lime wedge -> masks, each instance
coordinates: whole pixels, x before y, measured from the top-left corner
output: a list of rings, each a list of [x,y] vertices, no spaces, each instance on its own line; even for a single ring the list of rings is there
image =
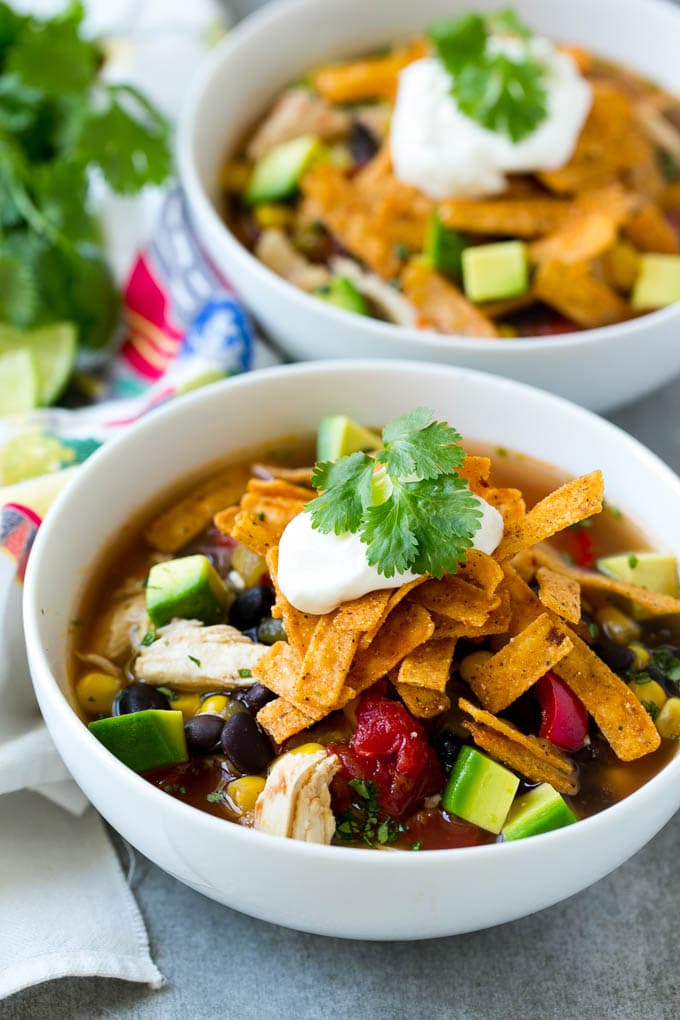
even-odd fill
[[[378,450],[382,448],[382,441],[380,436],[349,418],[345,416],[330,416],[321,419],[318,429],[317,440],[317,459],[321,461],[338,459],[343,456],[363,450]]]
[[[77,340],[77,330],[71,322],[61,322],[30,331],[18,330],[5,325],[0,325],[0,355],[6,354],[12,351],[27,350],[32,354],[36,365],[38,394],[37,403],[44,406],[53,403],[64,389],[72,372],[75,360]]]
[[[24,348],[0,354],[0,416],[24,413],[35,408],[38,403],[38,373],[36,361],[32,353]]]

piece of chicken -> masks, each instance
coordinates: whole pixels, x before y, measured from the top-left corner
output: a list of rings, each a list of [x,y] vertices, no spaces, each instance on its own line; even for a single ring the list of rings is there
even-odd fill
[[[255,133],[248,145],[247,154],[250,159],[258,159],[278,145],[306,134],[315,135],[325,141],[330,141],[347,133],[350,128],[350,118],[347,112],[335,108],[322,98],[303,87],[293,87],[285,92],[276,103],[271,112]]]
[[[263,653],[268,650],[266,646],[254,642],[235,628],[223,624],[207,626],[196,620],[175,620],[157,631],[158,638],[149,646],[143,647],[134,664],[134,672],[137,677],[152,685],[166,685],[185,690],[212,690],[250,687],[257,681],[256,666]]]
[[[267,229],[262,232],[255,246],[255,254],[258,259],[275,273],[301,289],[310,292],[322,286],[329,280],[329,273],[325,266],[314,264],[297,251],[283,231],[276,229]]]
[[[288,752],[276,760],[268,776],[265,786],[256,803],[254,825],[257,830],[276,835],[313,843],[330,844],[335,831],[336,823],[331,807],[329,786],[340,765],[338,755],[328,754],[324,749],[310,752]]]

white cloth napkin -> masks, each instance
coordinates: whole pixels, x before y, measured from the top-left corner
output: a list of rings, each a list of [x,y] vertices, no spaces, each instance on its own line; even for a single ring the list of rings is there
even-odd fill
[[[24,529],[32,527],[30,518],[18,517],[0,537],[0,924],[0,999],[32,984],[68,975],[116,977],[160,987],[164,979],[151,960],[145,926],[101,821],[67,773],[42,722],[30,682],[21,626],[21,566],[11,553],[27,545]],[[92,32],[119,39],[119,77],[143,88],[167,111],[175,110],[194,68],[207,47],[222,10],[213,0],[164,0],[163,5],[147,0],[88,0],[88,24]],[[6,490],[0,502],[22,503],[40,519],[72,469],[16,486],[20,496]],[[140,238],[122,230],[109,244],[119,277],[125,255],[131,261]],[[14,0],[18,8],[42,14],[63,8],[63,0]],[[137,224],[148,222],[149,203],[158,208],[158,195],[145,193],[133,221]]]

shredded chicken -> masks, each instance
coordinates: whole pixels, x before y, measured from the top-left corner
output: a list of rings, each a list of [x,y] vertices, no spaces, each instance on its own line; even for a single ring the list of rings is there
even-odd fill
[[[282,231],[275,229],[267,229],[262,233],[255,246],[255,253],[258,259],[274,272],[296,286],[306,291],[312,291],[326,284],[329,278],[328,270],[323,266],[313,264],[297,251]]]
[[[137,647],[147,629],[147,619],[145,593],[140,589],[134,595],[123,597],[112,605],[97,619],[92,640],[92,652],[116,662],[129,655],[130,645]]]
[[[276,146],[305,134],[314,134],[327,142],[347,133],[350,127],[350,119],[347,113],[334,107],[319,96],[302,87],[294,87],[284,93],[251,139],[247,151],[248,158],[258,159]]]
[[[417,314],[413,305],[396,290],[373,273],[366,271],[355,261],[346,257],[336,256],[330,261],[333,272],[348,279],[356,288],[360,292],[369,299],[386,320],[401,326],[415,327],[417,323]]]
[[[198,620],[175,620],[159,630],[157,639],[149,646],[143,647],[134,664],[134,674],[150,684],[167,685],[186,690],[204,689],[209,690],[251,687],[257,681],[256,666],[267,647],[252,641],[238,630],[228,625],[205,626]]]
[[[680,160],[680,133],[670,121],[650,103],[639,102],[636,111],[638,119],[650,140],[675,158]]]
[[[340,765],[337,755],[329,755],[324,749],[309,753],[287,753],[277,759],[271,769],[264,789],[256,801],[254,826],[258,830],[276,835],[313,843],[330,844],[334,834],[336,823],[331,807],[329,786]]]

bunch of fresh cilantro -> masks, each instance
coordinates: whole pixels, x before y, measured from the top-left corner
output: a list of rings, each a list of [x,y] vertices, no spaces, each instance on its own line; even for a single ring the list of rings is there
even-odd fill
[[[119,312],[119,297],[104,255],[100,225],[90,205],[90,175],[99,172],[115,192],[130,196],[147,184],[161,184],[171,170],[167,123],[148,101],[132,86],[104,84],[99,75],[105,56],[99,45],[82,37],[83,5],[74,1],[60,14],[47,20],[17,14],[8,4],[0,2],[0,321],[23,330],[59,321],[72,321],[77,328],[80,343],[92,349],[104,346],[116,328]]]

